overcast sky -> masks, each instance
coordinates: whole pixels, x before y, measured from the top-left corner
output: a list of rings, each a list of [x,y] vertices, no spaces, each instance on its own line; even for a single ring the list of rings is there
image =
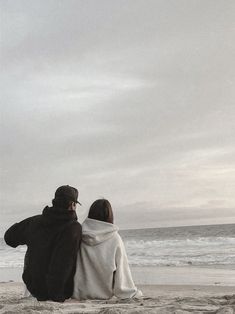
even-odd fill
[[[113,204],[115,219],[121,228],[126,228],[219,223],[235,223],[235,4],[234,0],[171,0],[107,0],[91,1],[67,0],[15,1],[1,0],[1,72],[1,220],[0,234],[11,224],[28,216],[40,213],[44,206],[50,205],[56,188],[64,183],[78,187],[83,206],[78,209],[79,219],[83,220],[90,205],[96,198],[105,197]]]

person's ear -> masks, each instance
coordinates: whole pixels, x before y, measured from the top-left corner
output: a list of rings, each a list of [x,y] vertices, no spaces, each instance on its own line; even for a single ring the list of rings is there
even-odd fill
[[[72,210],[74,206],[73,205],[74,202],[72,200],[69,204],[69,205],[68,209],[71,210]]]

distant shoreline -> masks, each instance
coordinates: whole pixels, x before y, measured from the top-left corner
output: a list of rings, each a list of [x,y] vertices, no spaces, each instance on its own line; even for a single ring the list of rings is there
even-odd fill
[[[123,232],[128,231],[133,231],[146,230],[163,229],[168,229],[183,228],[187,228],[194,227],[192,228],[205,227],[210,227],[227,226],[234,226],[235,228],[235,223],[223,223],[219,224],[203,224],[197,225],[199,224],[193,225],[179,225],[173,226],[155,227],[151,227],[139,228],[135,228],[121,229],[120,227],[119,231]],[[235,238],[235,234],[234,232],[234,236]]]

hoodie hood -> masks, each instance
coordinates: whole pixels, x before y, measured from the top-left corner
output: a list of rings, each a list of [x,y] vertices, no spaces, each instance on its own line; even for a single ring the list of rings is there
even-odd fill
[[[70,221],[77,221],[77,216],[75,211],[70,210],[70,211],[67,209],[55,207],[50,207],[46,206],[44,209],[42,214],[43,222],[46,225],[54,225],[63,224]]]
[[[113,236],[119,229],[116,225],[109,223],[93,219],[87,218],[86,218],[82,225],[82,241],[86,244],[90,246],[94,246],[103,242],[107,240]]]

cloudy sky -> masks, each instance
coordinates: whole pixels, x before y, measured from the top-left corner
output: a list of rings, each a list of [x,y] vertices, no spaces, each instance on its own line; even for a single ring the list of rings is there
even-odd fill
[[[83,206],[78,210],[80,221],[84,218],[91,203],[97,198],[104,197],[110,200],[114,209],[116,221],[122,228],[132,228],[235,222],[235,41],[235,0],[103,0],[95,1],[63,0],[19,1],[1,0],[1,69],[0,73],[1,87],[1,220],[0,234],[9,225],[30,215],[40,213],[43,207],[51,203],[55,189],[60,185],[69,184],[78,188]]]

